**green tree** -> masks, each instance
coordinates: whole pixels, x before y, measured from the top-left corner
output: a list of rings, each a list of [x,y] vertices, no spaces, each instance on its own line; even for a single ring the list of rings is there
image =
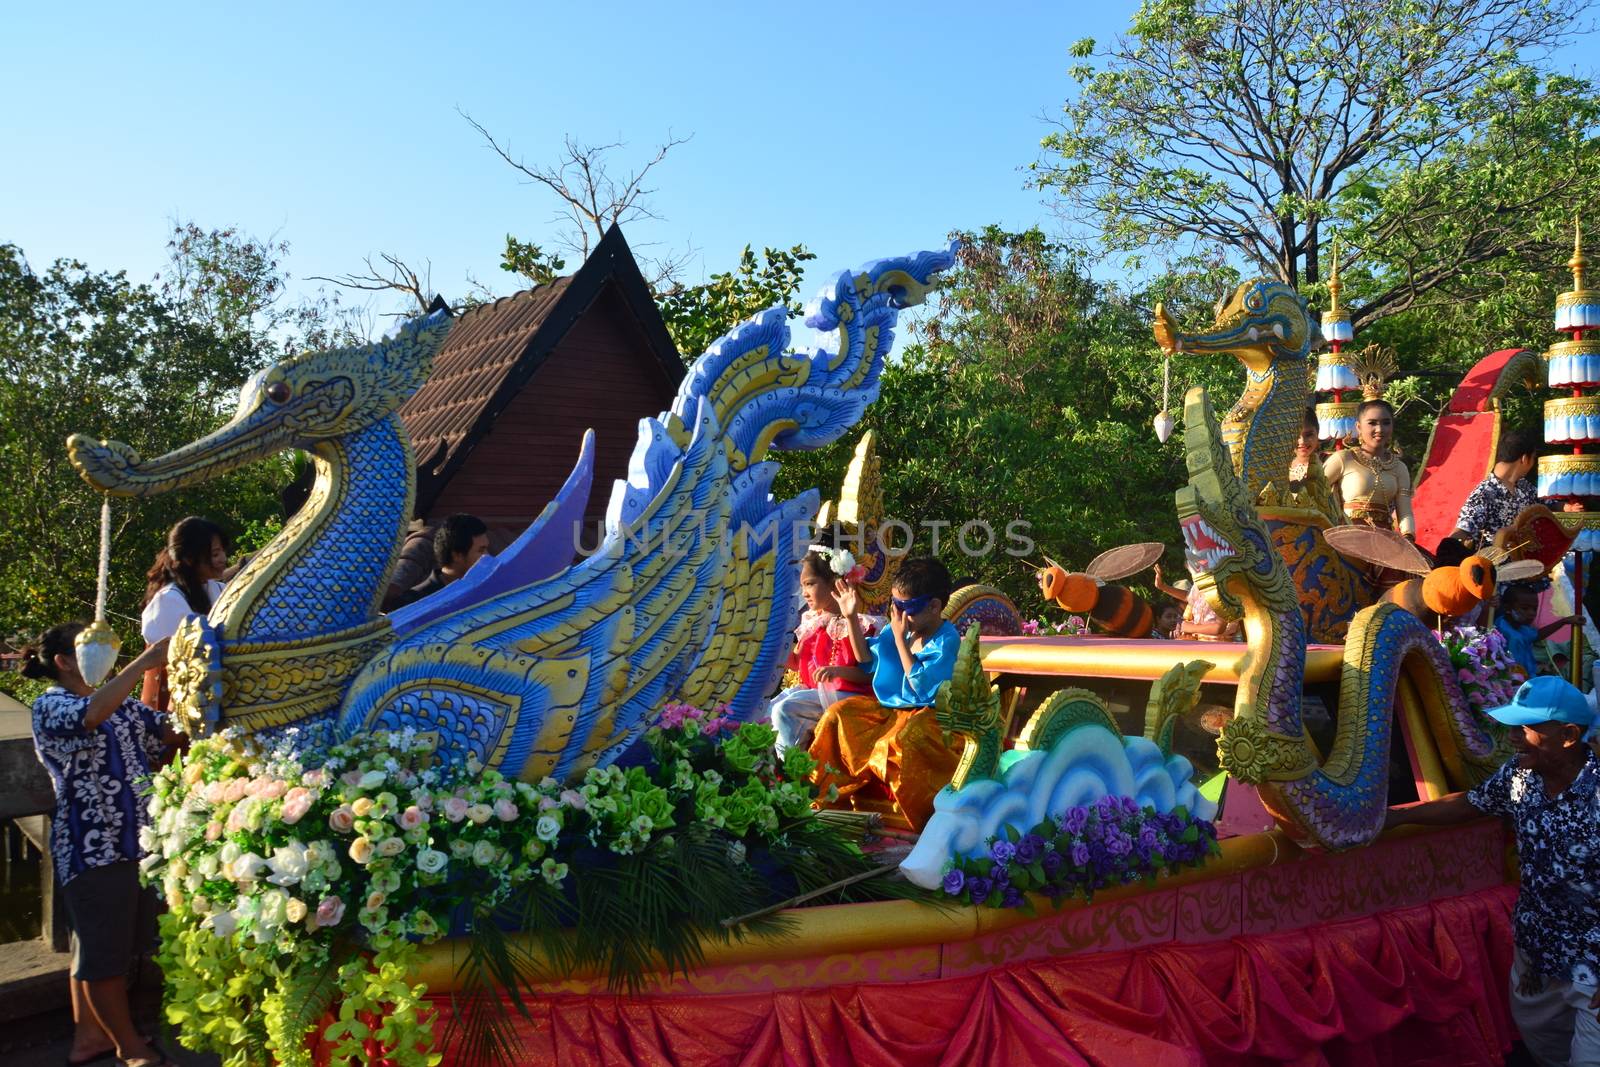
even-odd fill
[[[1358,256],[1372,260],[1377,287],[1357,310],[1356,326],[1414,306],[1428,294],[1465,296],[1485,271],[1548,257],[1562,218],[1600,194],[1600,169],[1592,166],[1597,97],[1589,81],[1551,74],[1537,60],[1573,33],[1585,0],[1478,0],[1432,5],[1396,0],[1143,0],[1127,36],[1097,55],[1093,40],[1074,45],[1077,91],[1034,169],[1039,185],[1059,191],[1064,209],[1097,231],[1109,249],[1130,253],[1188,248],[1222,253],[1237,265],[1299,285],[1321,281],[1331,225]]]
[[[991,583],[1009,591],[1026,611],[1040,607],[1032,575],[1003,534],[1018,519],[1035,545],[1030,562],[1047,554],[1070,566],[1081,566],[1101,550],[1136,540],[1178,541],[1171,492],[1185,479],[1179,438],[1158,444],[1151,423],[1161,407],[1161,360],[1148,327],[1154,299],[1204,319],[1220,279],[1199,271],[1165,279],[1161,285],[1134,294],[1091,278],[1086,253],[1032,230],[1013,234],[995,227],[963,237],[959,265],[948,278],[932,315],[914,327],[915,341],[885,367],[880,395],[859,428],[877,431],[887,511],[919,531],[918,551],[933,550],[932,529],[940,530],[939,552],[957,578]],[[778,490],[787,496],[813,485],[834,496],[859,432],[819,453],[784,453]],[[1202,383],[1229,397],[1241,389],[1238,367],[1228,360],[1174,362],[1169,400],[1177,417],[1183,389]],[[958,542],[962,525],[978,521],[1000,535],[987,554],[969,555]],[[980,529],[969,530],[968,548],[981,547]]]
[[[231,415],[239,387],[254,371],[283,352],[304,346],[347,343],[359,333],[347,310],[322,296],[294,304],[284,296],[283,244],[256,240],[232,230],[206,230],[187,222],[174,225],[171,266],[153,284],[132,283],[124,273],[97,272],[77,261],[61,260],[36,273],[16,246],[0,245],[0,464],[9,486],[0,499],[0,640],[15,646],[53,623],[92,615],[99,543],[99,496],[69,464],[64,441],[71,431],[117,436],[149,458],[203,436]],[[187,514],[206,514],[231,532],[263,534],[279,515],[278,490],[291,479],[294,457],[289,454],[204,485],[147,500],[113,500],[112,562],[107,616],[132,651],[138,647],[137,626],[146,570],[173,522]],[[19,677],[0,673],[0,686],[16,686]]]
[[[665,324],[686,361],[694,359],[736,324],[768,308],[784,304],[793,315],[802,310],[796,298],[802,282],[805,262],[817,258],[801,244],[784,251],[765,247],[759,263],[749,245],[744,246],[737,269],[724,273],[711,275],[709,281],[695,286],[677,285],[659,295],[658,300]]]

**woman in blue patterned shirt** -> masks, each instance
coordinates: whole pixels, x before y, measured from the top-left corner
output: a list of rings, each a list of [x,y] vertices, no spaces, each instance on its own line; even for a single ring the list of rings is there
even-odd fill
[[[155,1067],[168,1061],[134,1028],[125,984],[142,927],[140,910],[153,914],[149,895],[138,885],[139,831],[149,822],[141,784],[177,739],[162,715],[130,696],[147,669],[165,666],[167,641],[153,643],[98,691],[87,684],[77,666],[74,641],[83,624],[69,623],[50,628],[27,653],[22,673],[54,682],[32,705],[32,726],[37,754],[52,779],[56,800],[50,831],[51,856],[73,929],[72,1002],[76,1024],[69,1064],[87,1064],[115,1053],[128,1067]]]

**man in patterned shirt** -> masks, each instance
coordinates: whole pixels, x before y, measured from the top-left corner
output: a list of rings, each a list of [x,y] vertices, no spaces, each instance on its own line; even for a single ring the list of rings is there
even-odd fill
[[[1487,546],[1497,532],[1511,524],[1523,509],[1539,502],[1535,486],[1527,479],[1536,463],[1541,443],[1539,435],[1529,429],[1509,431],[1500,438],[1492,473],[1473,489],[1460,510],[1456,525],[1449,536],[1480,549]]]
[[[1510,976],[1511,1011],[1529,1051],[1540,1064],[1600,1064],[1600,760],[1588,743],[1596,715],[1581,691],[1559,677],[1541,676],[1521,685],[1512,704],[1488,713],[1510,727],[1508,738],[1517,754],[1476,789],[1414,806],[1391,809],[1385,827],[1410,823],[1441,825],[1489,814],[1509,817],[1516,832],[1522,883],[1514,916],[1515,959]]]

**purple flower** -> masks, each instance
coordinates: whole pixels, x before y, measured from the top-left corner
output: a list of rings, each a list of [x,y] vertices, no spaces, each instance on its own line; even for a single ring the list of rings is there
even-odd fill
[[[975,877],[967,880],[967,888],[970,893],[971,899],[974,904],[983,904],[990,894],[992,887],[988,879],[981,877]]]
[[[1004,889],[1001,906],[1007,908],[1016,908],[1021,906],[1023,902],[1023,895],[1020,890],[1009,886]]]
[[[1002,839],[997,841],[990,847],[990,856],[996,863],[1003,864],[1008,863],[1016,854],[1016,847],[1007,840]]]
[[[1120,801],[1122,812],[1127,815],[1137,815],[1141,811],[1140,806],[1135,798],[1130,796],[1122,796]]]
[[[991,881],[994,887],[1003,889],[1010,885],[1010,877],[1009,868],[1004,865],[997,865],[991,872]]]
[[[1094,805],[1097,812],[1104,818],[1111,818],[1120,813],[1121,809],[1120,797],[1107,794],[1099,798]]]
[[[1048,851],[1042,857],[1042,868],[1047,877],[1053,877],[1060,869],[1064,863],[1064,859],[1060,852]]]
[[[1031,833],[1023,836],[1016,846],[1016,858],[1018,862],[1026,865],[1037,861],[1044,852],[1045,844],[1043,837]]]
[[[1138,841],[1141,848],[1148,852],[1156,847],[1158,838],[1157,833],[1153,826],[1146,824],[1139,832]]]
[[[946,873],[943,879],[943,889],[948,895],[959,896],[966,884],[965,874],[957,867]]]
[[[1081,806],[1075,806],[1068,809],[1062,819],[1062,828],[1065,833],[1072,834],[1078,834],[1084,829],[1088,821],[1088,810]]]
[[[1132,844],[1131,838],[1121,830],[1115,827],[1110,827],[1107,831],[1105,837],[1106,849],[1111,855],[1118,856],[1126,855],[1131,850]]]
[[[1073,864],[1078,867],[1086,867],[1090,861],[1090,850],[1086,845],[1080,842],[1075,842],[1071,847],[1070,859]]]

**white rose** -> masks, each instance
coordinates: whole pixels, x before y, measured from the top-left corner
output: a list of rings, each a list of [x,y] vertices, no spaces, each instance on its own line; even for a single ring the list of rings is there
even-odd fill
[[[428,874],[438,873],[444,869],[448,861],[448,857],[444,852],[425,847],[417,855],[415,863],[418,870]]]
[[[237,928],[237,919],[230,910],[220,910],[211,915],[206,921],[206,925],[210,926],[217,936],[224,938],[231,937]]]
[[[405,850],[405,841],[398,837],[387,837],[380,841],[376,848],[376,852],[379,857],[395,857]]]
[[[196,863],[195,868],[204,878],[211,879],[217,876],[221,868],[221,862],[217,853],[211,853],[202,856]]]
[[[276,930],[285,923],[288,897],[284,890],[272,889],[261,894],[258,916],[258,921],[265,930]]]
[[[266,861],[273,873],[266,880],[282,887],[296,884],[302,879],[310,868],[309,851],[306,845],[297,840],[291,840],[287,845],[276,848],[271,858]]]
[[[475,843],[472,852],[472,861],[480,866],[487,866],[494,862],[497,851],[492,843],[481,840]]]
[[[236,842],[229,840],[223,844],[219,854],[221,864],[226,865],[230,863],[241,855],[242,849]]]
[[[298,923],[303,921],[306,917],[308,910],[306,903],[298,898],[290,898],[285,906],[285,919],[290,923]]]
[[[245,852],[231,863],[226,865],[224,872],[226,877],[237,882],[248,882],[256,880],[267,867],[267,860],[251,852]]]
[[[535,828],[536,837],[548,843],[554,841],[561,831],[561,822],[549,815],[543,815],[537,821]]]

